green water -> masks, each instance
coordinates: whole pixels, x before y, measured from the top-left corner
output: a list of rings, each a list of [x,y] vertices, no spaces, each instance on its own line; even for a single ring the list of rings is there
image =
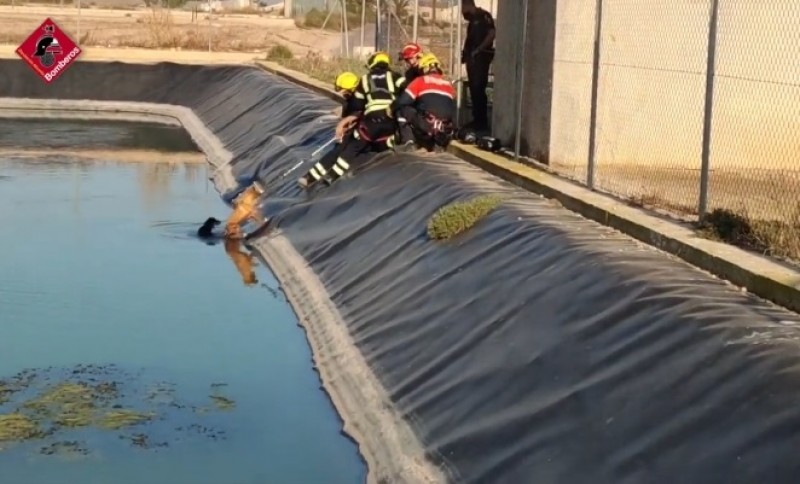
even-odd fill
[[[114,401],[92,407],[97,417],[122,408],[150,415],[149,421],[114,430],[92,423],[74,428],[42,421],[43,435],[21,441],[0,441],[0,482],[18,484],[93,483],[202,484],[344,484],[364,482],[366,472],[354,445],[340,433],[341,424],[320,385],[304,335],[270,272],[259,263],[254,269],[258,282],[247,286],[223,244],[208,245],[193,237],[198,224],[210,215],[224,220],[229,212],[206,182],[205,165],[120,164],[112,161],[79,162],[54,155],[46,159],[0,159],[0,415],[31,410],[27,403],[63,383],[116,386]],[[18,137],[40,132],[71,140],[82,137],[85,145],[108,143],[110,139],[131,137],[129,125],[106,125],[99,131],[86,124],[28,124],[6,125],[0,142],[15,138],[7,129],[15,129]],[[2,386],[27,369],[27,386],[3,400]]]

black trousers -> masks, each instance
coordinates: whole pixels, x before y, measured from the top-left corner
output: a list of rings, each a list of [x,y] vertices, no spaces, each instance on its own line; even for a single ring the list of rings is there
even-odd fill
[[[306,174],[305,177],[308,181],[310,185],[326,178],[331,172],[344,146],[352,136],[352,132],[345,136],[344,140],[340,143],[336,143]]]
[[[378,153],[385,151],[393,146],[396,125],[394,121],[382,111],[365,115],[359,123],[351,136],[343,144],[329,173],[331,183],[350,170],[362,166],[370,161]]]
[[[442,119],[446,125],[442,126],[443,130],[437,132],[429,121],[427,114],[418,110],[412,106],[405,106],[399,110],[399,115],[407,121],[407,125],[401,128],[401,137],[403,142],[413,139],[417,144],[431,150],[435,145],[446,147],[452,139],[452,120]]]
[[[467,59],[466,65],[472,109],[473,122],[476,128],[481,129],[488,128],[488,98],[486,92],[488,85],[490,66],[494,56],[492,53],[481,53]]]

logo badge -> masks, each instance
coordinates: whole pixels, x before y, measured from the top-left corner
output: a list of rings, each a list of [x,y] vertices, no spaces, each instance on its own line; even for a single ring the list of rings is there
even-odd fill
[[[52,19],[48,18],[17,48],[16,52],[46,83],[50,84],[58,78],[71,66],[82,51],[77,45]]]

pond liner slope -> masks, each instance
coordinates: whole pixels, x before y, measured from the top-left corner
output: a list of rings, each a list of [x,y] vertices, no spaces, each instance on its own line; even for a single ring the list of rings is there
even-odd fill
[[[114,63],[78,63],[51,86],[37,79],[21,61],[0,61],[0,96],[154,102],[189,106],[234,155],[230,167],[242,187],[258,178],[271,194],[262,207],[273,227],[255,246],[269,247],[271,237],[288,242],[320,280],[353,341],[399,413],[407,419],[431,460],[445,467],[453,483],[795,483],[800,472],[800,341],[799,316],[757,299],[693,267],[486,174],[450,155],[428,156],[396,155],[383,157],[354,176],[306,196],[294,185],[299,172],[284,178],[281,174],[332,136],[332,102],[251,67],[205,67],[164,64],[137,66]],[[501,193],[511,198],[469,232],[447,242],[428,241],[425,231],[427,220],[441,205],[487,193]]]

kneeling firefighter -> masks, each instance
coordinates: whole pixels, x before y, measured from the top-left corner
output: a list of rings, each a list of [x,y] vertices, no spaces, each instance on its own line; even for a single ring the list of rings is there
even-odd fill
[[[321,180],[330,182],[330,174],[346,142],[352,138],[353,128],[360,118],[362,108],[360,101],[356,98],[355,93],[360,81],[359,77],[351,72],[344,72],[337,77],[334,88],[345,99],[342,108],[341,118],[336,128],[336,136],[337,142],[332,149],[325,154],[309,171],[309,172],[298,180],[301,187],[306,188]]]
[[[410,83],[403,93],[393,102],[387,111],[389,115],[398,119],[400,135],[401,150],[412,149],[416,143],[430,151],[437,147],[446,148],[452,139],[454,131],[454,120],[457,110],[456,91],[451,82],[444,77],[439,60],[433,54],[429,53],[423,56],[420,63],[424,74]]]
[[[368,73],[362,76],[354,94],[357,112],[363,113],[359,120],[351,137],[345,140],[330,174],[332,183],[353,167],[367,163],[376,154],[394,146],[396,127],[394,120],[387,114],[387,109],[396,98],[397,94],[405,85],[404,77],[390,69],[390,56],[384,52],[378,52],[370,56],[367,62]]]

